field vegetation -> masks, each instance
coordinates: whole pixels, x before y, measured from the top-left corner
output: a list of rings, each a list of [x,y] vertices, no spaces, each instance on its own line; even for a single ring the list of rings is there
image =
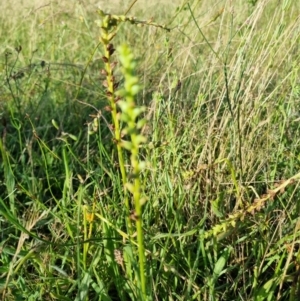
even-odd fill
[[[0,300],[82,301],[147,300],[169,301],[188,300],[210,301],[223,300],[300,300],[300,73],[300,2],[291,0],[239,0],[91,1],[14,1],[3,1],[0,5],[0,227]]]

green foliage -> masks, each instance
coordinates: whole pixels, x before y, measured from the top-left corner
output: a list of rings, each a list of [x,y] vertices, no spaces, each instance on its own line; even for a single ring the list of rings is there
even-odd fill
[[[299,21],[300,7],[299,2],[270,0],[262,1],[176,1],[165,3],[133,0],[129,6],[106,1],[98,12],[91,3],[50,2],[44,6],[30,2],[24,6],[14,1],[4,1],[0,5],[1,34],[0,139],[0,300],[123,300],[298,300],[300,295],[299,214],[299,150]]]

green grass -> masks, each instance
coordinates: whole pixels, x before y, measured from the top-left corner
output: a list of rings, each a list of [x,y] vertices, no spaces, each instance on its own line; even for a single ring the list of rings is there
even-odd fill
[[[299,74],[300,20],[300,3],[291,0],[227,1],[161,1],[153,2],[138,0],[125,17],[137,17],[120,23],[112,42],[117,51],[108,56],[109,64],[102,61],[108,47],[101,40],[100,16],[94,2],[71,4],[67,1],[54,2],[24,1],[22,5],[14,1],[0,5],[0,96],[0,300],[112,300],[256,300],[300,300],[300,205],[299,198],[300,136],[299,132],[300,86]],[[101,1],[101,9],[107,13],[124,15],[131,3]],[[125,43],[131,51],[118,48]],[[136,24],[136,20],[142,20],[146,24]],[[120,94],[124,98],[116,102]]]

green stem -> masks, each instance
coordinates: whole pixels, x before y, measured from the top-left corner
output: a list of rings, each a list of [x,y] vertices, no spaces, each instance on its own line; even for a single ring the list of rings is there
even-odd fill
[[[105,62],[105,68],[107,75],[106,74],[107,88],[108,93],[107,95],[111,108],[111,113],[113,124],[113,128],[114,136],[116,144],[118,156],[118,161],[122,179],[123,187],[125,187],[127,180],[127,174],[126,172],[123,151],[121,145],[121,135],[120,124],[118,116],[116,101],[113,76],[113,71],[111,65],[111,55],[107,49],[107,45],[104,44],[104,52],[106,59],[107,57],[107,62]],[[132,230],[130,218],[130,208],[129,199],[126,191],[124,189],[124,200],[126,211],[126,224],[128,232],[131,236]]]
[[[145,266],[145,257],[144,238],[143,234],[142,215],[141,197],[140,192],[140,179],[141,178],[137,177],[134,182],[134,191],[133,195],[135,207],[135,209],[137,217],[136,221],[137,239],[138,244],[139,262],[140,278],[143,298],[146,298],[146,287]],[[138,169],[137,172],[139,172]]]

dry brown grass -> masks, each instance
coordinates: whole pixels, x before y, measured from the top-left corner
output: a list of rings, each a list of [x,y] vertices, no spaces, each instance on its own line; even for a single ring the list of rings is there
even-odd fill
[[[0,8],[3,15],[7,15],[8,11],[10,16],[12,14],[17,17],[21,12],[32,11],[47,9],[55,7],[63,9],[75,9],[78,5],[82,5],[85,9],[90,10],[96,9],[100,7],[105,10],[109,10],[113,13],[114,12],[125,10],[129,7],[133,0],[112,0],[108,1],[104,0],[88,0],[76,1],[76,3],[65,0],[60,1],[38,0],[26,0],[22,1],[14,0],[12,1],[0,1]],[[151,13],[151,9],[156,8],[158,4],[163,5],[168,5],[168,7],[172,7],[176,5],[179,5],[184,1],[180,0],[176,0],[172,1],[166,0],[154,0],[150,1],[144,0],[137,0],[133,7],[133,12],[141,10],[145,12],[146,10]]]

